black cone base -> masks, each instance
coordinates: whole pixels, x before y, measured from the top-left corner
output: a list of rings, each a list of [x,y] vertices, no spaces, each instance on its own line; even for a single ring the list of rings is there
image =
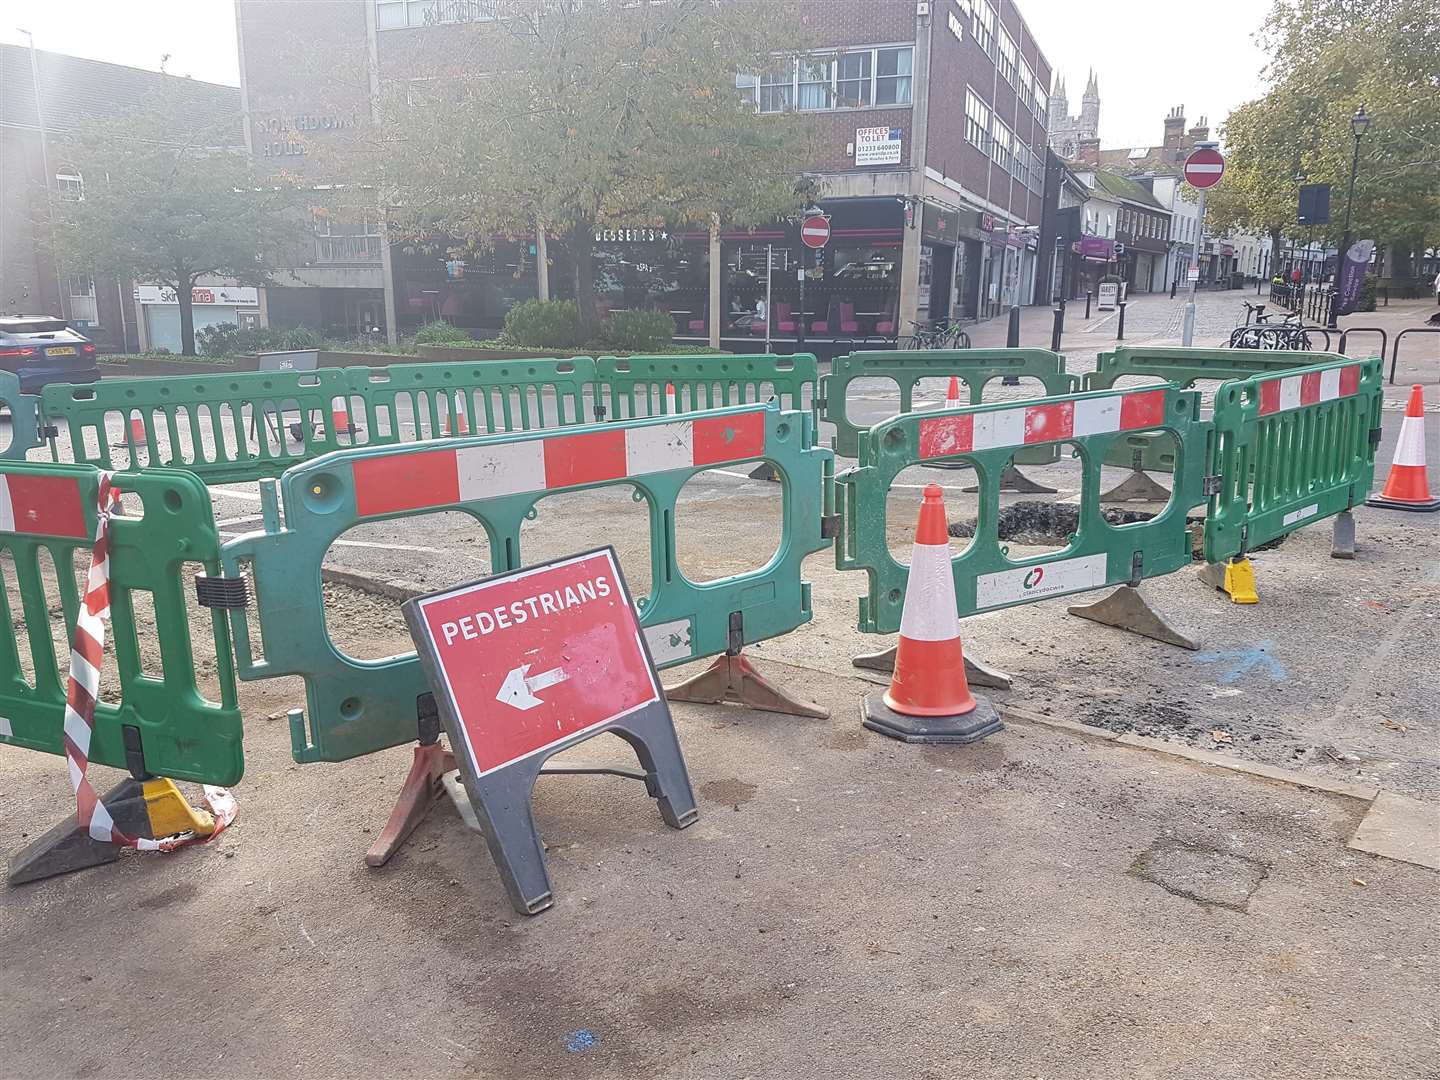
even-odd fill
[[[885,704],[882,692],[875,692],[864,697],[861,709],[863,727],[908,743],[931,744],[964,744],[976,741],[1004,728],[996,709],[987,698],[976,696],[976,708],[968,713],[950,716],[918,717],[896,712]]]

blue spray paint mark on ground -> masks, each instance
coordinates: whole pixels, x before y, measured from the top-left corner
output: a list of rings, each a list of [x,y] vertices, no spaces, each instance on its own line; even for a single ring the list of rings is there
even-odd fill
[[[1232,685],[1254,669],[1259,668],[1275,682],[1288,680],[1288,670],[1270,653],[1274,646],[1273,641],[1265,640],[1254,646],[1230,650],[1198,653],[1195,657],[1197,662],[1211,664],[1222,664],[1226,666],[1219,676],[1219,682]]]
[[[587,1029],[580,1029],[570,1033],[567,1037],[566,1048],[568,1052],[583,1052],[594,1048],[599,1043],[599,1037],[593,1032]]]

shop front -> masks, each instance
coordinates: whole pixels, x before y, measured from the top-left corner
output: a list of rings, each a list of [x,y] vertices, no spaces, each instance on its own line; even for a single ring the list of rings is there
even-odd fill
[[[1113,239],[1094,236],[1083,236],[1072,244],[1071,264],[1072,298],[1080,298],[1086,293],[1097,294],[1101,279],[1114,271],[1115,243]]]
[[[259,326],[259,294],[257,288],[228,285],[205,285],[192,288],[192,311],[194,330],[198,331],[207,326],[220,323]],[[143,349],[178,353],[182,350],[180,311],[177,295],[172,287],[156,285],[135,285],[134,298],[142,313]]]
[[[467,330],[477,339],[495,338],[503,325],[505,314],[517,303],[538,297],[535,240],[497,237],[488,249],[469,248],[436,242],[399,245],[392,249],[397,326],[401,334],[411,334],[422,324],[442,320]]]

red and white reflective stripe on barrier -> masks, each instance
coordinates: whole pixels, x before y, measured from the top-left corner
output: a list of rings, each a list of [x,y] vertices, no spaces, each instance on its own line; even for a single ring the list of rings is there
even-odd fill
[[[7,474],[0,476],[0,533],[61,536],[79,538],[86,537],[83,502],[78,481],[75,477]]]
[[[170,850],[190,844],[205,842],[219,834],[234,818],[238,807],[228,790],[205,785],[205,802],[216,820],[215,832],[205,837],[189,832],[163,839],[133,838],[119,830],[87,778],[88,758],[105,644],[105,622],[110,618],[109,527],[111,514],[120,512],[119,491],[112,487],[112,474],[100,471],[95,536],[84,596],[79,610],[73,640],[64,719],[64,743],[71,785],[76,795],[78,822],[94,840],[145,850]]]
[[[1358,394],[1361,370],[1359,364],[1344,367],[1304,373],[1264,381],[1260,385],[1260,399],[1259,414],[1263,416]]]
[[[921,459],[1006,447],[1015,447],[1095,434],[1151,429],[1164,422],[1165,390],[1151,390],[1062,402],[1038,404],[957,415],[926,418],[920,422],[919,455]]]
[[[361,458],[353,464],[356,512],[364,516],[611,481],[676,469],[733,463],[764,455],[766,411],[757,411],[569,435],[560,434],[538,439]]]

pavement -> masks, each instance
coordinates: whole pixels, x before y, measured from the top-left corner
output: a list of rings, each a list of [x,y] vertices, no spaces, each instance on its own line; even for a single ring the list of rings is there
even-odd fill
[[[1323,523],[1255,556],[1261,604],[1242,608],[1182,571],[1141,586],[1151,605],[1202,643],[1191,653],[1065,615],[1070,596],[965,620],[965,650],[1015,677],[1011,691],[988,691],[1008,726],[972,747],[908,747],[861,728],[858,705],[880,677],[851,667],[851,656],[890,643],[854,629],[860,582],[823,551],[807,560],[815,622],[745,651],[776,683],[831,710],[825,721],[687,703],[672,707],[702,813],[689,830],[668,831],[638,785],[612,777],[542,778],[533,800],[558,901],[533,920],[513,914],[482,841],[442,802],[386,868],[369,870],[360,857],[384,821],[410,760],[405,747],[340,764],[295,765],[283,713],[304,699],[297,679],[240,684],[248,754],[237,823],[213,844],[0,891],[0,1075],[34,1077],[411,1075],[497,1078],[993,1078],[1223,1080],[1440,1077],[1437,853],[1440,517],[1359,508],[1357,559],[1332,561]],[[698,581],[762,566],[778,543],[782,487],[717,470],[694,479],[678,503],[680,569]],[[438,587],[488,572],[486,537],[473,521],[455,513],[362,526],[331,550],[332,561],[358,572]],[[526,561],[613,542],[632,583],[650,577],[646,509],[619,488],[547,498],[521,540]],[[13,849],[51,825],[72,805],[60,758],[0,750],[0,846]],[[336,646],[364,658],[409,648],[394,600],[331,584],[326,617]],[[891,495],[892,543],[904,550],[923,482],[942,481],[952,522],[975,512],[959,473],[916,468]],[[257,528],[254,485],[220,485],[215,514],[229,534]],[[1134,325],[1164,336],[1175,317],[1169,297],[1137,300]],[[602,738],[567,753],[567,760],[629,765],[624,743]],[[1077,494],[1072,465],[1026,468],[1063,502]],[[1205,327],[1221,326],[1239,293],[1202,295]],[[1440,364],[1403,354],[1399,403],[1407,376],[1440,379]],[[1109,342],[1100,328],[1066,354],[1079,369]],[[895,407],[879,388],[856,397],[868,423]],[[1382,478],[1401,414],[1385,409]],[[1440,423],[1430,422],[1430,461],[1440,463]],[[670,683],[704,666],[666,672]]]

